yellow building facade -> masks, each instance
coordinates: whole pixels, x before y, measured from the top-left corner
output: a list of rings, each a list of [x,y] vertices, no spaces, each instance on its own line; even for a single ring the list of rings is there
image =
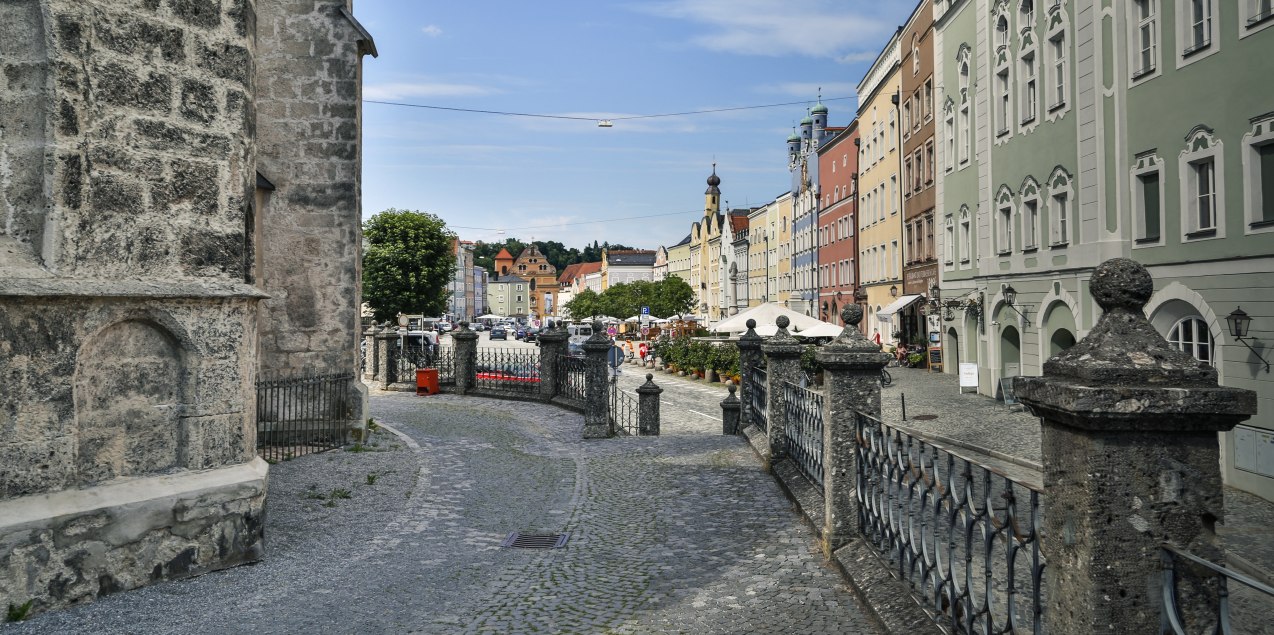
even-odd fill
[[[867,297],[858,296],[865,312],[868,336],[873,338],[879,333],[881,343],[893,343],[891,323],[881,321],[876,313],[889,306],[902,291],[902,228],[898,115],[897,101],[900,88],[900,44],[897,32],[858,86],[860,146],[858,186],[859,207],[859,277]]]

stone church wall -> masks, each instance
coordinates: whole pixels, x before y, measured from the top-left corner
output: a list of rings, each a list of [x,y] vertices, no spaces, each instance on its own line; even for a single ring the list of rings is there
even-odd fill
[[[37,611],[148,583],[259,558],[267,466],[255,456],[255,380],[259,290],[246,283],[255,177],[253,80],[256,20],[253,0],[6,0],[0,7],[0,605],[33,603]]]

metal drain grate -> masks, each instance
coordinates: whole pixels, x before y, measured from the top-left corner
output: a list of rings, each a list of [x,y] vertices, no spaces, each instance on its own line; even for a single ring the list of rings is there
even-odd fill
[[[505,548],[538,549],[554,549],[563,547],[570,536],[569,532],[560,534],[546,533],[531,533],[511,532],[500,545]]]
[[[916,415],[910,418],[914,419],[912,420],[917,420],[924,421],[937,419],[939,415],[927,414],[923,414],[921,415]]]

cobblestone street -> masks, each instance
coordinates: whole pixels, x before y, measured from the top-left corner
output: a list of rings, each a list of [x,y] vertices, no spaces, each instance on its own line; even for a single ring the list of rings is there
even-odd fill
[[[372,398],[373,417],[400,430],[406,439],[379,431],[367,452],[331,452],[274,465],[271,475],[266,557],[263,563],[121,594],[0,630],[16,633],[289,633],[294,632],[549,633],[876,633],[837,573],[824,563],[811,533],[741,439],[709,432],[585,442],[580,439],[582,417],[551,406],[446,395],[424,398],[408,394],[378,394]],[[571,532],[566,547],[556,550],[507,550],[499,545],[511,531]]]

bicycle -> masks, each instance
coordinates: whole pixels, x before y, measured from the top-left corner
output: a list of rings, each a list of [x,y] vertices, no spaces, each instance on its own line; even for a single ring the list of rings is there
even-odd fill
[[[882,367],[881,369],[880,382],[882,387],[888,387],[892,382],[892,377],[889,372]]]

